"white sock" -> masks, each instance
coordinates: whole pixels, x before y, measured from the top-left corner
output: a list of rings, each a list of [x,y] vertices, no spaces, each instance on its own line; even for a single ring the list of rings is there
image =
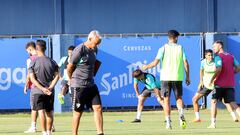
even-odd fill
[[[233,120],[237,120],[237,116],[236,116],[235,112],[232,112],[230,113],[233,119]]]
[[[52,135],[51,131],[47,131],[47,135]]]
[[[184,114],[183,108],[178,108],[179,116],[185,115]]]
[[[240,117],[238,114],[236,110],[234,112],[237,118]]]
[[[48,135],[46,131],[42,131],[42,135]]]
[[[32,128],[36,128],[36,122],[32,122],[31,125]]]
[[[171,122],[170,117],[171,116],[167,116],[165,117],[166,123],[166,124],[170,125]]]
[[[142,120],[141,119],[141,112],[138,111],[137,114],[136,119]]]
[[[215,126],[216,122],[216,118],[211,118],[211,124],[214,124]]]
[[[196,119],[199,120],[200,118],[200,113],[199,112],[195,112]]]

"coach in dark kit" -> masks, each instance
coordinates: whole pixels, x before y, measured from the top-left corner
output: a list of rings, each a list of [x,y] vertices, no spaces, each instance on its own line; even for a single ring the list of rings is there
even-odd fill
[[[88,36],[88,40],[80,45],[79,45],[73,50],[72,57],[68,65],[67,69],[70,80],[70,85],[73,90],[73,114],[72,129],[73,135],[77,135],[78,133],[78,129],[81,117],[85,106],[89,108],[91,106],[94,112],[94,118],[97,130],[97,134],[99,135],[103,135],[103,123],[102,108],[101,101],[98,89],[95,83],[93,78],[94,76],[94,71],[96,60],[97,51],[97,47],[100,43],[101,41],[101,37],[98,31],[91,31]]]
[[[34,110],[38,111],[40,122],[41,127],[42,129],[43,135],[51,135],[51,130],[53,122],[53,115],[54,95],[54,87],[56,84],[59,78],[59,68],[56,62],[52,59],[46,56],[45,57],[46,43],[44,40],[37,40],[36,45],[37,54],[38,56],[36,60],[31,62],[29,68],[30,78],[32,82],[35,86],[36,87],[32,88],[32,92],[34,97],[33,104],[33,110]],[[46,117],[45,119],[45,115],[46,113]]]

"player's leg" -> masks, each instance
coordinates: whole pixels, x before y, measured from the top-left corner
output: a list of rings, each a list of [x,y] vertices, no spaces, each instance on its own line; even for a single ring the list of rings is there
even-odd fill
[[[130,123],[140,123],[141,121],[142,110],[143,110],[145,100],[148,99],[146,98],[151,96],[151,92],[150,91],[146,89],[146,87],[143,88],[145,89],[143,89],[141,95],[138,97],[138,101],[137,112],[135,120],[134,120]]]
[[[234,122],[238,122],[238,118],[236,112],[235,113],[235,108],[233,107],[235,107],[234,103],[236,102],[226,103],[225,103],[223,99],[222,102],[226,107],[228,111],[232,117],[232,118]]]
[[[73,112],[72,125],[72,135],[78,135],[78,130],[80,122],[80,118],[81,118],[83,112],[82,111],[80,112],[74,110]]]
[[[91,94],[93,94],[93,95],[90,101],[91,102],[94,113],[94,118],[97,131],[97,134],[99,135],[103,135],[104,131],[103,133],[103,120],[102,107],[101,100],[98,89],[96,85],[94,85],[91,89]]]
[[[234,108],[234,111],[237,118],[239,118],[240,116],[240,108],[237,104],[236,102],[232,102],[229,104],[233,107],[231,108]],[[237,122],[237,121],[236,120],[236,122]]]
[[[51,134],[52,130],[54,118],[53,109],[54,111],[53,107],[54,109],[54,96],[53,94],[49,96],[46,95],[45,98],[45,104],[46,120],[46,124],[47,132],[49,135],[53,134],[52,133]]]
[[[46,110],[46,127],[48,135],[51,135],[53,123],[54,120],[53,115],[53,111],[47,112]]]
[[[31,113],[31,125],[28,130],[24,131],[24,133],[35,133],[37,129],[36,128],[37,115],[37,111],[35,110],[33,110],[33,108],[34,96],[32,92],[30,94],[30,99]]]
[[[193,98],[192,99],[193,106],[195,115],[195,120],[194,118],[193,122],[200,122],[201,121],[200,118],[199,107],[198,102],[201,97],[203,97],[203,94],[201,94],[197,92]]]
[[[64,80],[62,80],[61,85],[61,91],[58,95],[58,99],[60,103],[60,104],[64,104],[64,97],[67,93],[69,88],[68,81]]]
[[[157,99],[157,100],[159,103],[163,108],[164,110],[164,99],[161,95],[161,93],[160,89],[156,88],[153,90],[153,91]]]
[[[225,92],[224,97],[224,101],[226,105],[230,111],[231,114],[234,120],[234,121],[238,122],[237,116],[236,115],[234,111],[234,110],[239,111],[238,107],[235,101],[235,92],[234,88],[226,88],[224,92]]]
[[[213,91],[208,89],[204,87],[200,89],[199,89],[195,95],[192,100],[193,102],[193,106],[195,114],[195,118],[196,117],[193,121],[194,122],[201,122],[199,108],[198,103],[199,99],[203,97],[203,96],[207,96]]]
[[[179,114],[180,125],[184,130],[186,127],[186,122],[184,114],[184,109],[183,111],[184,104],[182,98],[182,81],[173,81],[172,84],[173,82],[173,87],[174,93],[176,100],[176,102]]]
[[[172,128],[171,125],[171,120],[170,116],[171,110],[170,110],[171,108],[170,103],[171,87],[172,87],[170,82],[168,81],[162,81],[161,84],[161,94],[164,98],[164,109],[165,117],[166,125],[166,129],[170,129]]]
[[[78,88],[73,88],[73,95],[72,99],[73,103],[73,111],[72,126],[72,135],[78,135],[78,129],[80,124],[80,120],[83,112],[85,103],[84,101],[86,96],[85,97],[84,91],[85,93],[84,89]]]
[[[217,109],[217,100],[216,99],[212,99],[211,102],[211,123],[209,127],[207,128],[216,128],[216,123]]]
[[[97,134],[103,134],[103,121],[102,106],[100,105],[94,105],[92,106],[94,113],[94,118],[96,126],[97,132]]]
[[[34,96],[33,109],[38,111],[39,121],[40,121],[40,125],[42,132],[43,135],[47,135],[46,129],[46,125],[45,110],[45,104],[44,106],[45,95],[39,94],[37,94],[35,95]]]
[[[137,123],[141,122],[141,118],[142,112],[144,105],[144,103],[147,98],[147,97],[142,96],[141,94],[138,98],[138,102],[137,113],[136,118],[133,122],[132,120],[132,123]]]
[[[36,129],[37,115],[37,111],[33,110],[31,110],[31,114],[32,124],[31,123],[32,129],[33,127],[36,131]]]
[[[216,123],[217,109],[217,102],[220,97],[221,99],[221,92],[218,90],[220,89],[216,90],[213,90],[212,94],[211,105],[211,123],[209,127],[207,128],[216,128]],[[216,92],[217,90],[218,92],[219,93]]]
[[[31,126],[27,129],[29,130],[24,131],[24,133],[35,133],[37,130],[36,125],[37,115],[37,111],[33,110],[31,110]]]

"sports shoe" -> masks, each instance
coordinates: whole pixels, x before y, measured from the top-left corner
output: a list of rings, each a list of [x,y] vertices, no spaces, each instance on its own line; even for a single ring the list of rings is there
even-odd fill
[[[139,119],[135,119],[135,120],[130,123],[141,123],[141,120]]]
[[[36,133],[37,129],[33,127],[31,127],[27,130],[23,132],[25,133]]]
[[[191,121],[194,123],[203,122],[200,120],[202,119],[195,119]]]
[[[166,129],[170,129],[171,131],[172,128],[171,124],[166,124]]]
[[[165,123],[168,121],[164,120],[164,124]],[[171,119],[170,122],[172,122]]]
[[[58,94],[58,99],[60,103],[60,104],[64,104],[64,96],[62,94]]]
[[[180,117],[180,125],[182,129],[185,129],[186,127],[186,121],[183,115],[181,116]]]
[[[239,120],[237,119],[235,119],[234,122],[239,122]]]
[[[212,124],[206,128],[211,129],[215,129],[216,127],[216,125],[214,124]]]
[[[56,130],[54,126],[54,124],[51,129],[51,132],[56,132]]]

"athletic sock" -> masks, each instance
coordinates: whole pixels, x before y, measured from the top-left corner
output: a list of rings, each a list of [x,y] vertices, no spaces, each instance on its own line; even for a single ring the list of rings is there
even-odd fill
[[[216,118],[211,118],[211,124],[214,124],[215,126],[216,122]]]
[[[36,122],[31,122],[31,126],[32,128],[36,128]]]
[[[46,131],[42,131],[42,135],[48,135]]]
[[[168,124],[169,126],[171,122],[170,117],[171,116],[166,116],[165,118],[167,126]]]
[[[200,113],[199,112],[195,112],[196,119],[199,120],[200,118]]]
[[[184,113],[183,108],[179,108],[178,107],[179,117],[184,116]]]
[[[233,119],[233,120],[237,120],[237,116],[236,116],[235,112],[232,112],[230,113]]]
[[[139,119],[140,121],[141,117],[141,112],[138,111],[137,114],[136,119]]]
[[[47,131],[47,135],[52,135],[51,131]]]

